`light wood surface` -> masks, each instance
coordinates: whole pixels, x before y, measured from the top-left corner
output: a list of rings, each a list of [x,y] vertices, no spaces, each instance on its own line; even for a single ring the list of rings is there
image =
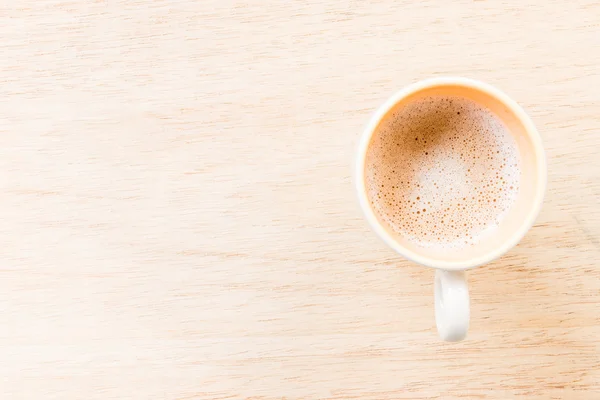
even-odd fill
[[[1,399],[512,399],[600,399],[600,3],[592,1],[501,2],[497,1],[226,1],[56,1],[1,1],[0,9],[0,391]],[[438,339],[433,320],[432,271],[400,259],[369,230],[358,209],[350,179],[353,150],[362,128],[375,108],[397,89],[418,79],[442,75],[468,76],[497,85],[523,105],[539,128],[547,150],[550,182],[542,214],[523,242],[502,259],[471,272],[472,324],[468,341],[448,345]]]

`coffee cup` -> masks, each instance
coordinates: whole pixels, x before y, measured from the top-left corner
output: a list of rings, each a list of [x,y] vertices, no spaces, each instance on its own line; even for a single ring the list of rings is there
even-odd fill
[[[396,93],[377,110],[366,126],[359,143],[355,164],[355,181],[359,202],[366,219],[378,236],[390,247],[402,256],[418,264],[435,269],[434,286],[435,321],[440,337],[447,341],[463,340],[468,332],[470,317],[470,301],[465,271],[488,263],[503,255],[520,241],[533,224],[541,208],[547,180],[546,160],[540,136],[531,120],[520,106],[506,94],[489,84],[466,78],[447,77],[429,79],[412,84]]]

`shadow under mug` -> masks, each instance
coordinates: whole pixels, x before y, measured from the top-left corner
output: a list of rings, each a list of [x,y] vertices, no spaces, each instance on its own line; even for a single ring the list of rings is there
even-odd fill
[[[533,224],[541,208],[547,180],[546,160],[540,136],[532,121],[517,103],[501,91],[487,84],[469,78],[433,78],[415,83],[397,92],[377,110],[366,127],[359,143],[355,167],[356,187],[360,205],[368,222],[381,239],[400,255],[419,264],[436,269],[434,286],[436,325],[441,338],[448,341],[459,341],[465,337],[469,327],[470,309],[468,288],[464,271],[488,263],[504,254],[519,242]],[[516,144],[519,153],[521,174],[519,191],[516,200],[497,228],[478,243],[460,248],[443,250],[419,247],[391,229],[377,213],[369,199],[365,182],[365,166],[368,149],[374,136],[382,124],[395,110],[424,96],[455,96],[469,99],[487,108],[498,117],[508,129]]]

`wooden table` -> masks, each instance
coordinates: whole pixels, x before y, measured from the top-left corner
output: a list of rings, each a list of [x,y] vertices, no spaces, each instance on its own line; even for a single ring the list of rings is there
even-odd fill
[[[516,3],[485,1],[246,1],[210,0],[66,1],[4,1],[0,7],[0,220],[0,398],[5,399],[487,399],[600,399],[600,3],[557,0]],[[420,79],[440,75],[460,75],[487,81],[506,91],[525,107],[540,129],[548,154],[549,185],[543,213],[523,242],[502,259],[471,272],[472,322],[469,340],[458,344],[441,343],[433,326],[432,271],[399,258],[372,233],[358,210],[350,177],[353,149],[364,125],[375,108],[398,88]]]

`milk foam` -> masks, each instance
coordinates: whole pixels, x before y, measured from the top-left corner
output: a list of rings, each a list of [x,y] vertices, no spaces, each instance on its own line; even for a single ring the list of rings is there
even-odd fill
[[[393,112],[380,126],[369,147],[366,162],[366,185],[369,198],[377,214],[396,232],[419,246],[438,249],[464,247],[476,243],[496,228],[517,197],[520,179],[520,163],[518,149],[510,133],[499,118],[486,108],[466,98],[445,96],[431,96],[414,101]]]

